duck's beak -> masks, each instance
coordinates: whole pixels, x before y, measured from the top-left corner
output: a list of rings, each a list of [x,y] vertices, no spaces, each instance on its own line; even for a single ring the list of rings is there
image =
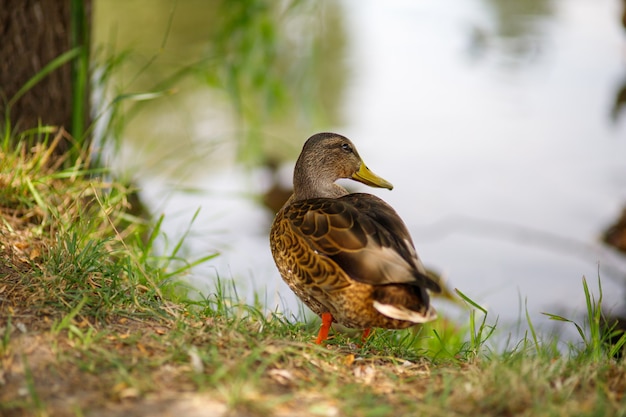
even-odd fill
[[[385,188],[391,190],[393,189],[393,185],[384,179],[370,171],[364,163],[361,163],[360,167],[358,171],[352,175],[352,179],[373,187]]]

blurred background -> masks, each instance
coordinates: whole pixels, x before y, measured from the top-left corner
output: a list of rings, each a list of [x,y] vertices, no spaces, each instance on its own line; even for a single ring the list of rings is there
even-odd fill
[[[575,319],[586,311],[581,281],[584,275],[597,296],[597,277],[602,279],[605,307],[618,313],[626,300],[626,259],[618,248],[626,243],[619,221],[626,199],[626,86],[626,32],[623,26],[624,5],[621,0],[403,0],[388,2],[369,0],[315,1],[94,0],[92,53],[98,66],[94,91],[97,129],[105,162],[138,187],[142,204],[153,216],[165,215],[162,227],[167,236],[158,243],[165,252],[186,235],[183,259],[191,260],[214,252],[221,255],[195,269],[187,280],[201,293],[211,293],[217,280],[234,280],[239,297],[262,302],[269,309],[299,315],[297,299],[281,280],[271,258],[267,236],[274,213],[288,194],[294,162],[306,138],[319,131],[334,131],[353,139],[369,168],[395,185],[393,192],[351,184],[352,189],[376,194],[394,206],[411,230],[418,252],[427,266],[443,275],[451,287],[458,288],[487,309],[502,331],[525,331],[525,303],[535,326],[547,333],[555,328],[541,312],[559,313]],[[442,300],[434,303],[446,318],[464,320],[467,314]]]

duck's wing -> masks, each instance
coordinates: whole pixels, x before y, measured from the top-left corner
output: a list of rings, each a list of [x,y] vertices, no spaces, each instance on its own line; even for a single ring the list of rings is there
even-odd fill
[[[292,203],[285,214],[295,232],[303,238],[313,250],[330,258],[354,280],[372,285],[409,284],[439,292],[440,286],[428,276],[414,249],[408,230],[393,208],[377,197],[367,194],[350,194],[338,199],[312,199]]]

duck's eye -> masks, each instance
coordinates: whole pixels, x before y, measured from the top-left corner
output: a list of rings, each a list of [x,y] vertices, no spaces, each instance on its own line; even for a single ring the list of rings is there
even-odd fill
[[[342,149],[347,152],[352,152],[353,150],[351,146],[347,143],[343,143],[341,146]]]

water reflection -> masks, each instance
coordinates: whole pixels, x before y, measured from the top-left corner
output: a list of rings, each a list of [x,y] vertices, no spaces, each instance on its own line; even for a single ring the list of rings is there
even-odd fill
[[[624,208],[619,217],[613,224],[606,229],[603,235],[604,242],[626,254],[626,208]],[[611,114],[614,123],[617,123],[619,118],[623,112],[623,108],[626,103],[626,77],[623,77],[625,80],[617,90],[615,96],[614,103]],[[622,27],[626,30],[626,0],[622,0],[622,10],[621,19]],[[626,311],[626,301],[625,304],[621,307],[623,311]]]
[[[508,0],[481,0],[487,10],[490,19],[484,24],[474,24],[470,38],[471,54],[476,57],[483,57],[491,52],[503,60],[503,64],[514,66],[532,62],[546,45],[546,31],[545,24],[553,17],[555,9],[553,0],[526,0],[522,1]]]
[[[282,284],[269,253],[267,234],[272,212],[259,205],[263,192],[284,194],[290,184],[291,164],[283,162],[296,155],[305,139],[316,131],[335,130],[353,139],[372,168],[397,186],[390,194],[356,188],[381,195],[405,219],[424,263],[447,276],[452,284],[488,308],[502,323],[519,321],[526,298],[530,316],[537,325],[547,327],[542,311],[572,316],[585,310],[580,277],[603,277],[606,303],[613,306],[622,300],[626,265],[622,258],[599,243],[599,232],[621,211],[626,185],[624,125],[611,126],[608,118],[615,87],[624,70],[620,54],[624,41],[607,0],[502,2],[488,1],[425,0],[384,4],[374,1],[344,2],[341,7],[298,2],[302,16],[280,14],[275,32],[265,35],[279,46],[241,52],[221,67],[217,58],[264,40],[223,28],[223,46],[203,44],[188,60],[228,71],[208,75],[204,67],[176,84],[179,93],[148,103],[123,132],[125,167],[133,167],[153,210],[166,213],[168,240],[176,241],[197,207],[203,207],[189,240],[190,258],[217,250],[223,254],[211,265],[197,270],[190,280],[208,292],[216,277],[236,279],[241,296],[259,291],[265,303],[298,312],[294,295]],[[486,28],[486,45],[480,65],[467,61],[467,24]],[[200,38],[208,36],[199,16],[204,5],[188,12],[190,24],[172,22],[172,32],[199,24]],[[275,58],[278,66],[259,73],[237,74],[248,65],[265,64]],[[157,29],[167,26],[168,2],[160,11]],[[209,9],[206,21],[219,25],[218,8]],[[265,20],[276,16],[268,11],[263,19],[249,24],[262,32]],[[453,317],[464,314],[439,304],[437,309]],[[170,58],[157,57],[173,68],[177,54]],[[273,82],[286,82],[274,96]],[[146,158],[155,158],[150,170]],[[290,36],[293,26],[302,31]]]
[[[626,76],[624,76],[622,82],[615,95],[613,107],[611,113],[614,122],[617,122],[623,111],[623,108],[626,103]],[[622,0],[621,21],[622,26],[626,31],[626,0]]]

